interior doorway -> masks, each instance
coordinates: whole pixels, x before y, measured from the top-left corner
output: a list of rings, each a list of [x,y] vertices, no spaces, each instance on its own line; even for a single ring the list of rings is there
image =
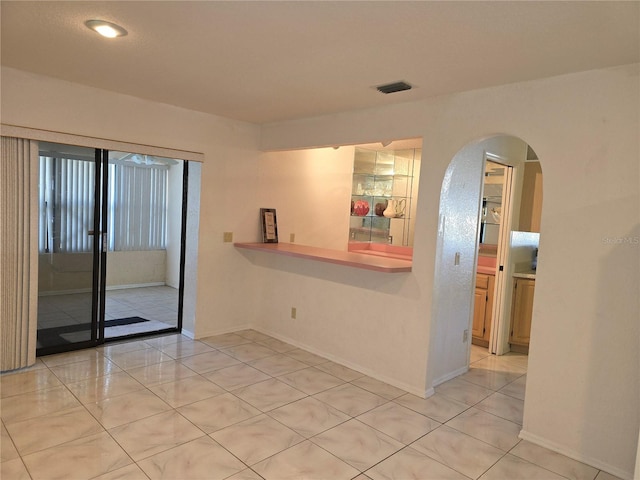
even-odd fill
[[[39,268],[37,356],[92,346],[111,340],[149,333],[180,331],[182,326],[182,293],[184,281],[184,202],[188,163],[181,160],[44,142],[40,142],[39,206]]]
[[[473,324],[472,343],[488,348],[489,353],[501,355],[510,351],[528,354],[537,261],[542,200],[542,177],[539,160],[531,147],[527,145],[527,153],[524,161],[504,162],[486,153],[478,249]],[[483,276],[488,276],[488,282],[486,309],[482,312],[478,302],[479,280]],[[478,324],[485,324],[484,337],[478,338]]]
[[[469,367],[472,341],[475,289],[479,284],[476,273],[490,273],[496,280],[496,272],[501,270],[505,279],[502,321],[491,326],[496,342],[496,354],[509,353],[510,317],[514,268],[531,267],[533,250],[527,242],[532,237],[540,237],[538,232],[513,232],[521,228],[519,215],[522,207],[521,194],[523,187],[524,166],[528,161],[529,146],[519,138],[509,135],[495,135],[468,144],[454,155],[444,175],[440,195],[433,296],[439,300],[432,306],[433,328],[429,359],[433,368],[429,383],[435,386],[468,371]],[[481,272],[482,257],[479,246],[485,165],[487,159],[513,168],[513,187],[510,194],[512,210],[510,227],[507,236],[509,240],[508,259],[498,264],[497,245],[493,252],[493,263],[489,272]],[[495,303],[489,311],[495,311]]]

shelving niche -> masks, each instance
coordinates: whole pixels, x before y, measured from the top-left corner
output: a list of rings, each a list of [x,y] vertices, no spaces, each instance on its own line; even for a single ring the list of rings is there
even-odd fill
[[[374,150],[359,147],[355,149],[351,203],[349,241],[375,243],[402,246],[412,246],[415,211],[415,202],[421,150],[416,148],[399,150]],[[390,202],[396,202],[399,206],[396,217],[390,218],[382,214]],[[363,215],[363,204],[357,202],[366,202],[369,208],[368,212]]]

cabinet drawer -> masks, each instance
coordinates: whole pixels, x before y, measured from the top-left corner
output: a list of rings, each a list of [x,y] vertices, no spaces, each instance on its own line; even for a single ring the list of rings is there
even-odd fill
[[[487,290],[488,288],[489,279],[489,275],[481,274],[477,274],[476,277],[476,288]]]

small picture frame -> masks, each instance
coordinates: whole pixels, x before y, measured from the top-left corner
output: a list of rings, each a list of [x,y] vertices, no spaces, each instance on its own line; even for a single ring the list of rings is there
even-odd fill
[[[260,213],[262,229],[262,235],[263,243],[278,243],[277,222],[276,214],[276,210],[271,208],[261,208]]]

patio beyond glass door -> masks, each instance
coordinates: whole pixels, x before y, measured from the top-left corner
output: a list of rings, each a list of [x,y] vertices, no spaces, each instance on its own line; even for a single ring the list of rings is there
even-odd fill
[[[90,148],[44,143],[40,143],[39,170],[38,309],[37,355],[93,346],[100,342],[101,334],[99,326],[100,308],[100,265],[99,261],[100,245],[100,203],[101,192],[99,188],[102,174],[100,152]]]
[[[37,355],[43,355],[93,346],[111,340],[136,335],[168,331],[177,331],[181,328],[179,302],[183,272],[183,201],[183,193],[186,161],[128,153],[42,142],[40,147],[39,202],[39,273]]]
[[[179,328],[179,308],[183,175],[184,161],[161,157],[124,152],[110,151],[109,155],[108,178],[108,236],[106,290],[105,333],[106,339],[152,332],[164,331]]]

